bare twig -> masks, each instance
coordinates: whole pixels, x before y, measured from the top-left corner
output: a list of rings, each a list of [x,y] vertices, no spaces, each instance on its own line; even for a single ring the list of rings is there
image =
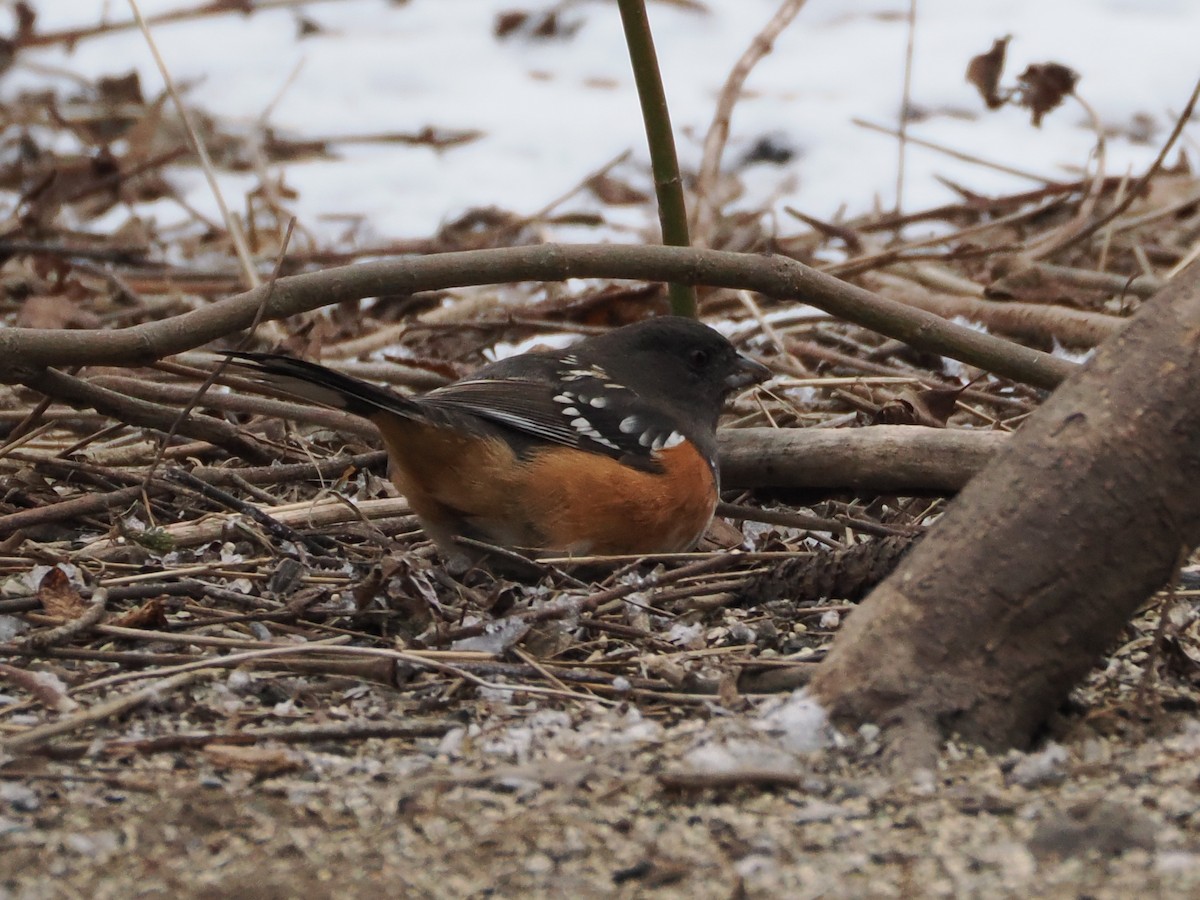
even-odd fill
[[[141,30],[183,124],[190,143],[199,160],[235,249],[246,284],[252,288],[259,286],[260,280],[241,225],[228,209],[216,178],[214,166],[190,113],[180,94],[152,35],[149,25],[141,12],[137,0],[128,0],[138,26]]]
[[[173,437],[190,417],[193,410],[231,362],[230,357],[224,357],[212,371],[207,374],[203,381],[187,399],[183,402],[175,419],[160,441],[155,457],[146,469],[143,487],[148,486],[164,456]],[[265,309],[269,302],[279,275],[295,226],[295,219],[291,218],[289,222],[277,256],[274,269],[261,303],[249,328],[236,349],[242,349],[254,339],[257,326],[262,322]]]
[[[212,676],[221,670],[210,667],[193,670],[162,679],[138,691],[97,704],[81,712],[4,739],[0,746],[9,753],[34,751],[51,740],[122,714],[180,688]]]
[[[1148,184],[1161,169],[1170,151],[1178,140],[1190,119],[1200,97],[1200,81],[1198,79],[1183,110],[1177,119],[1174,127],[1148,170],[1130,186],[1124,199],[1103,215],[1095,220],[1054,250],[1060,251],[1085,241],[1102,228],[1122,214],[1135,200],[1143,195]]]
[[[1089,187],[1072,218],[1056,232],[1044,237],[1024,252],[1031,258],[1036,259],[1051,256],[1061,248],[1069,245],[1086,225],[1104,192],[1106,157],[1106,140],[1103,126],[1094,107],[1073,91],[1071,95],[1084,110],[1096,138],[1092,154],[1095,164],[1095,172],[1091,179]],[[1118,206],[1123,202],[1122,193],[1128,186],[1122,183],[1118,197]]]
[[[69,28],[58,31],[32,33],[23,40],[22,46],[34,47],[58,44],[73,46],[85,39],[133,29],[139,27],[136,19],[100,23],[93,26]],[[238,4],[232,4],[227,0],[211,0],[193,7],[173,10],[145,18],[152,25],[166,24],[219,15],[245,15],[248,7]],[[297,7],[310,5],[313,0],[255,0],[252,7],[253,11],[264,11],[269,9]]]
[[[908,139],[907,129],[911,106],[911,85],[914,56],[917,13],[917,0],[910,0],[907,21],[907,36],[902,96],[898,128],[898,157],[895,208],[896,213],[900,215],[903,205],[903,195],[905,172],[906,154]]]
[[[66,694],[53,677],[47,678],[45,673],[37,672],[0,663],[0,678],[25,691],[45,708],[60,713],[69,713],[78,709],[78,704]]]
[[[983,166],[1001,172],[1041,183],[1046,186],[1060,187],[1061,183],[1029,171],[984,159],[978,156],[949,148],[931,141],[917,138],[906,134],[906,139],[908,143],[926,148],[963,161]],[[896,130],[861,119],[855,118],[851,120],[857,126],[899,138],[900,133]]]
[[[718,202],[718,181],[723,150],[728,138],[734,106],[741,95],[745,82],[755,65],[772,51],[774,42],[803,7],[806,0],[784,0],[767,24],[754,38],[730,72],[721,90],[712,122],[705,137],[702,157],[695,190],[696,204],[692,221],[695,245],[711,247]]]
[[[25,385],[43,394],[82,408],[93,408],[129,425],[152,428],[164,432],[171,428],[177,418],[177,411],[110,391],[52,369],[44,369],[38,375],[25,379]],[[243,437],[237,428],[216,418],[190,419],[179,426],[179,433],[224,447],[232,453],[252,461],[267,462],[271,457],[258,445]]]

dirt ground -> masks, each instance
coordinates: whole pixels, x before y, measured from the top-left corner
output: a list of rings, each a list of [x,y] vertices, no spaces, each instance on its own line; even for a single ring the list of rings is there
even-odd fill
[[[873,758],[870,740],[860,737],[843,748],[796,754],[784,752],[770,732],[755,731],[757,700],[746,713],[708,708],[672,709],[645,719],[632,707],[547,708],[543,703],[494,700],[473,717],[447,720],[443,737],[324,742],[277,752],[278,775],[260,758],[249,771],[200,753],[172,752],[118,759],[9,764],[0,783],[0,889],[5,897],[432,897],[599,896],[793,897],[1022,896],[1068,897],[1195,896],[1200,887],[1200,732],[1193,716],[1169,715],[1150,728],[1117,710],[1117,735],[1104,736],[1078,724],[1071,738],[1026,755],[993,756],[949,747],[936,772],[886,773]],[[421,715],[393,691],[349,689],[380,718],[402,722]],[[180,696],[126,724],[152,735],[184,703],[194,712],[198,698]],[[257,678],[236,688],[247,716],[271,687]],[[227,683],[198,689],[229,708]],[[714,751],[738,762],[728,770],[703,767]],[[309,702],[336,702],[340,687]]]

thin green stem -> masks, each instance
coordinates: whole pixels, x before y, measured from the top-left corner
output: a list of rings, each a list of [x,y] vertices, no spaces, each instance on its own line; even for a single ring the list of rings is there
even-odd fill
[[[637,87],[649,148],[658,204],[663,243],[667,245],[690,247],[686,208],[675,144],[660,71],[643,0],[617,0]],[[673,314],[696,317],[696,301],[694,289],[689,285],[670,283],[669,288],[670,303]]]

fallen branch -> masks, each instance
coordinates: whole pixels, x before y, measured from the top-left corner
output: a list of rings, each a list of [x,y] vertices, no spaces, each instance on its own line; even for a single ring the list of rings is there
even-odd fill
[[[962,317],[981,324],[994,331],[1011,337],[1037,341],[1056,340],[1066,345],[1090,347],[1098,345],[1121,330],[1129,320],[1113,316],[1065,307],[1042,304],[1001,302],[923,290],[903,279],[877,274],[869,277],[881,294],[947,318]]]
[[[799,299],[837,316],[924,350],[955,358],[988,371],[1051,390],[1076,367],[1070,362],[949,322],[941,317],[879,296],[787,258],[675,247],[547,244],[538,246],[457,252],[372,262],[293,276],[170,319],[115,330],[0,329],[0,382],[24,381],[36,387],[45,366],[92,365],[140,366],[249,328],[262,306],[265,319],[276,319],[351,300],[473,285],[595,277],[663,281],[754,290],[779,299]]]
[[[882,491],[955,491],[961,489],[1003,446],[1008,436],[1002,432],[929,428],[918,426],[878,426],[854,429],[727,429],[720,434],[722,484],[728,487],[817,487],[870,489]]]

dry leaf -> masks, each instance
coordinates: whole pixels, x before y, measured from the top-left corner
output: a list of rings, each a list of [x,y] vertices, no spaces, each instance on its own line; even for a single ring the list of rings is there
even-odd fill
[[[493,33],[497,38],[504,39],[518,35],[539,40],[558,39],[567,39],[573,36],[582,25],[582,20],[564,22],[557,9],[553,9],[536,15],[526,11],[518,10],[503,11],[497,15],[493,28]]]
[[[598,174],[586,182],[587,186],[602,203],[609,205],[629,205],[645,203],[649,200],[649,195],[624,181],[607,174]]]
[[[912,401],[903,397],[896,397],[881,406],[870,419],[870,425],[914,425],[919,424],[917,411]]]
[[[297,38],[304,38],[325,33],[326,29],[315,20],[302,14],[296,16]]]
[[[151,628],[161,628],[167,626],[167,621],[164,604],[162,598],[154,598],[137,608],[129,610],[112,620],[110,624],[121,627],[146,629]]]
[[[729,549],[741,546],[745,540],[742,531],[722,518],[715,517],[710,523],[701,540],[701,549]]]
[[[17,317],[17,325],[23,327],[47,329],[80,328],[98,328],[101,321],[92,313],[81,309],[74,299],[62,294],[29,296],[23,303]]]
[[[68,576],[58,567],[49,570],[40,582],[37,595],[44,612],[48,615],[66,620],[74,620],[83,614],[87,606],[78,592],[70,583]]]
[[[494,35],[499,38],[504,38],[519,30],[524,26],[530,15],[527,11],[517,10],[507,10],[497,14],[493,28]]]
[[[872,424],[903,425],[919,425],[929,427],[943,428],[954,411],[958,400],[966,386],[951,388],[933,388],[916,391],[906,390],[881,407],[872,418]]]
[[[209,744],[203,751],[210,764],[219,769],[249,771],[262,778],[296,771],[304,767],[301,759],[294,752],[283,749],[223,744]]]
[[[140,77],[137,71],[132,71],[124,75],[99,78],[97,85],[97,94],[102,102],[115,105],[124,104],[144,105],[145,101],[140,82]]]
[[[925,411],[942,426],[945,426],[957,407],[957,403],[968,385],[964,385],[960,387],[946,388],[930,388],[918,392],[917,397]]]
[[[1005,103],[1007,97],[1000,92],[999,83],[1004,68],[1007,48],[1012,36],[1008,35],[995,40],[990,50],[973,58],[969,63],[966,74],[966,80],[977,88],[989,109],[997,109]]]
[[[1066,96],[1072,93],[1079,79],[1078,73],[1066,66],[1058,63],[1052,63],[1032,64],[1018,77],[1019,87],[1019,104],[1032,111],[1032,125],[1039,126],[1044,115],[1058,107]]]

